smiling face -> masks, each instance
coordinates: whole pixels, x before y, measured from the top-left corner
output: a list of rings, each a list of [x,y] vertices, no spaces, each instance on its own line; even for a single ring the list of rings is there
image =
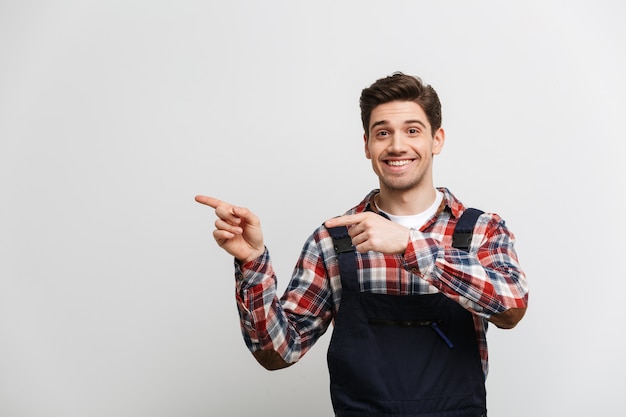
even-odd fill
[[[432,168],[433,155],[439,154],[443,146],[444,140],[444,132],[442,128],[433,133],[425,113],[421,106],[411,101],[394,101],[378,105],[372,110],[368,134],[364,136],[366,157],[371,160],[373,169],[379,178],[381,195],[391,196],[395,194],[429,192],[433,191]]]

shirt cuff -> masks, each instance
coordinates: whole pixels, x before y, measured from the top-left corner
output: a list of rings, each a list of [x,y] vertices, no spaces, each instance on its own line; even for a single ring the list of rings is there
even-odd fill
[[[257,258],[249,261],[242,265],[237,259],[234,259],[235,275],[237,286],[241,289],[245,289],[253,287],[261,283],[271,272],[269,253],[266,247],[263,254]]]
[[[428,237],[423,233],[416,229],[410,229],[410,237],[404,257],[407,270],[422,277],[431,273],[434,268],[438,250],[438,242],[432,238]]]

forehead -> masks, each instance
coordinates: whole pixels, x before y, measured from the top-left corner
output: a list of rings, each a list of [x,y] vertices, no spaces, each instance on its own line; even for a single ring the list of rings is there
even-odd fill
[[[392,124],[394,125],[410,123],[419,121],[427,127],[431,128],[423,108],[418,104],[411,101],[391,101],[393,102],[384,103],[377,106],[372,110],[369,126],[370,130],[374,125],[385,124]]]

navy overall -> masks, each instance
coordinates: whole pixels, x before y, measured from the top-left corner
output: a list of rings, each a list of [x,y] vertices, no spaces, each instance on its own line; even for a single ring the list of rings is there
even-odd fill
[[[339,263],[342,288],[341,304],[334,321],[334,328],[327,356],[330,375],[331,399],[336,416],[341,417],[477,417],[486,416],[486,397],[484,379],[472,314],[441,293],[401,296],[361,292],[358,283],[356,254],[345,227],[329,229],[334,241]],[[468,208],[458,223],[454,237],[454,246],[468,251],[474,224],[481,211]]]

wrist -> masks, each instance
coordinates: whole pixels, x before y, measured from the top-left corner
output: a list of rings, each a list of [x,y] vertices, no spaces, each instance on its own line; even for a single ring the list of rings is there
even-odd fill
[[[246,257],[242,259],[237,258],[237,260],[242,266],[248,263],[257,259],[263,255],[265,251],[265,248],[258,250],[252,252]]]

